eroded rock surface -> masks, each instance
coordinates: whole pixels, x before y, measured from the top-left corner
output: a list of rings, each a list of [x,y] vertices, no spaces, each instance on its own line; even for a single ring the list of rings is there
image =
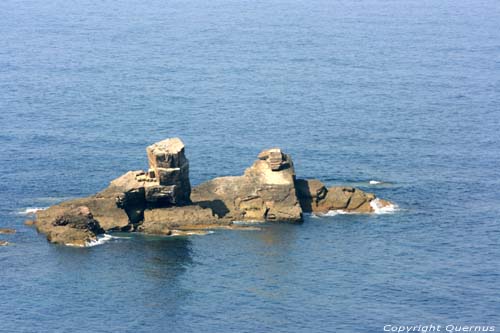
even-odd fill
[[[150,202],[158,202],[160,207],[163,202],[175,205],[186,205],[190,203],[191,187],[189,177],[189,162],[185,155],[185,146],[179,138],[171,138],[159,142],[147,147],[147,154],[149,162],[148,177],[155,180],[154,188],[150,188],[149,194]]]
[[[323,183],[315,179],[308,180],[298,179],[296,183],[297,190],[302,209],[306,212],[319,213],[326,213],[333,210],[342,210],[347,212],[366,213],[372,213],[375,211],[373,202],[376,198],[379,209],[392,204],[382,199],[378,199],[373,193],[368,193],[356,188],[347,186],[334,186],[327,189]]]
[[[189,162],[185,155],[185,146],[179,138],[170,138],[151,145],[146,149],[149,164],[147,171],[140,170],[130,171],[112,181],[106,189],[89,197],[67,201],[36,213],[37,218],[35,224],[38,231],[46,234],[49,241],[69,245],[82,246],[96,239],[98,234],[108,231],[140,231],[145,233],[166,235],[193,230],[217,228],[232,228],[235,221],[258,222],[302,222],[303,212],[325,213],[331,210],[343,210],[362,213],[370,213],[374,211],[375,195],[350,187],[345,186],[328,188],[319,180],[296,179],[294,166],[291,156],[282,152],[278,147],[262,151],[255,162],[241,176],[219,177],[206,182],[192,189],[189,180]],[[387,201],[377,199],[377,205],[390,205]]]
[[[249,168],[245,171],[244,175],[236,177],[222,177],[213,179],[194,188],[191,197],[194,202],[203,207],[211,208],[219,218],[228,220],[255,221],[302,222],[302,211],[295,190],[295,173],[291,157],[277,148],[262,151],[258,156],[258,160]]]
[[[210,208],[205,208],[195,205],[190,205],[190,206],[149,209],[144,212],[144,221],[139,228],[139,231],[151,234],[163,234],[170,235],[172,230],[188,230],[209,228],[216,225],[228,225],[232,222],[222,220],[215,216]]]
[[[90,242],[96,240],[98,234],[103,233],[103,230],[97,220],[96,221],[88,206],[77,206],[69,208],[65,207],[55,206],[38,213],[38,218],[36,226],[38,231],[45,234],[50,242],[67,245],[78,246],[84,246]]]

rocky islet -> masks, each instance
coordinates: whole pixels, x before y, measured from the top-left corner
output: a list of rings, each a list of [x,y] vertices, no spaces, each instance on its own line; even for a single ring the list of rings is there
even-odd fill
[[[97,239],[97,235],[110,231],[126,231],[165,235],[183,235],[196,234],[201,230],[217,228],[234,228],[233,222],[278,222],[299,223],[303,222],[303,213],[323,214],[335,210],[357,213],[373,213],[375,209],[391,206],[390,202],[358,189],[346,186],[326,187],[321,181],[314,179],[297,179],[291,156],[278,148],[267,149],[260,153],[257,160],[240,176],[218,177],[192,188],[189,179],[189,162],[186,156],[184,143],[178,138],[168,138],[146,148],[149,165],[148,170],[130,171],[112,181],[106,189],[92,196],[67,201],[37,212],[34,224],[38,232],[45,234],[50,242],[75,246],[84,246]]]

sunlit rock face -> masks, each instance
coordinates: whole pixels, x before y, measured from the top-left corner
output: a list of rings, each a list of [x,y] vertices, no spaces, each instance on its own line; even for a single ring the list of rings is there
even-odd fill
[[[130,171],[112,181],[106,189],[89,197],[67,201],[38,212],[35,224],[39,232],[46,234],[49,241],[67,245],[82,246],[95,240],[98,235],[107,231],[140,231],[145,233],[170,235],[177,230],[207,229],[215,227],[229,227],[234,221],[257,222],[286,222],[297,223],[303,221],[303,212],[326,213],[333,209],[359,213],[371,213],[392,203],[377,198],[373,195],[351,187],[334,187],[328,188],[319,180],[296,179],[294,166],[291,156],[285,153],[279,148],[273,148],[262,151],[255,162],[240,176],[220,177],[206,182],[191,190],[189,175],[189,162],[185,155],[185,146],[179,138],[170,138],[150,145],[146,148],[149,167],[147,171],[140,170]]]
[[[242,176],[216,178],[193,189],[192,200],[200,205],[211,208],[221,218],[226,218],[231,220],[254,221],[260,221],[302,222],[302,211],[295,190],[295,173],[292,160],[290,155],[285,154],[278,148],[265,150],[258,155],[258,159],[246,170]]]
[[[376,209],[380,209],[394,205],[390,202],[382,199],[378,199],[373,193],[369,193],[353,187],[345,186],[334,186],[327,189],[321,181],[314,179],[307,180],[303,179],[297,179],[295,184],[301,206],[304,212],[322,214],[337,210],[355,213],[374,213]]]
[[[160,206],[164,203],[170,203],[174,205],[184,205],[190,203],[191,187],[189,177],[189,162],[185,155],[185,147],[182,141],[178,138],[170,138],[151,145],[146,149],[149,163],[149,169],[145,179],[152,179],[155,184],[153,189],[147,191],[150,195],[147,196],[148,201],[156,203]]]

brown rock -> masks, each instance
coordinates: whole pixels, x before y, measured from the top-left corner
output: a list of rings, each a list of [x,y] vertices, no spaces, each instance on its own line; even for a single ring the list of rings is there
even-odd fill
[[[33,226],[35,225],[35,221],[33,220],[28,220],[30,219],[26,220],[25,219],[24,225],[29,226]]]
[[[172,192],[172,198],[169,200],[170,204],[181,205],[190,204],[190,199],[191,189],[189,177],[189,162],[185,155],[185,146],[179,138],[171,138],[156,143],[146,148],[149,162],[149,166],[148,177],[154,176],[157,183],[161,186],[175,186],[176,191]]]
[[[353,187],[332,187],[328,189],[326,197],[322,200],[318,201],[316,207],[313,207],[313,211],[317,212],[321,212],[325,213],[331,210],[345,209],[348,205],[351,197],[354,191]]]
[[[366,195],[362,190],[356,189],[352,195],[348,204],[347,208],[350,212],[355,210],[365,203],[368,199]]]
[[[237,207],[239,211],[244,212],[244,219],[249,220],[261,220],[263,216],[267,216],[266,215],[267,208],[262,198],[258,196],[251,196],[244,198],[237,198],[236,201]]]
[[[267,161],[272,171],[278,171],[285,168],[289,166],[286,155],[282,153],[281,149],[279,148],[270,148],[272,149],[265,150],[261,152],[257,157],[261,160]]]
[[[124,231],[137,230],[155,234],[171,235],[173,230],[193,230],[224,227],[230,227],[234,221],[262,222],[266,221],[287,222],[302,222],[302,211],[319,213],[337,209],[366,213],[374,211],[371,204],[376,196],[351,187],[333,187],[327,190],[324,184],[317,180],[296,180],[294,166],[290,155],[283,153],[278,147],[262,151],[252,166],[245,170],[243,176],[215,178],[198,186],[191,191],[189,176],[189,162],[185,155],[185,146],[179,138],[170,138],[147,147],[149,167],[147,172],[140,170],[127,172],[110,183],[109,187],[98,193],[89,197],[68,201],[36,213],[37,219],[35,224],[40,232],[45,233],[51,242],[81,246],[96,239],[97,234],[110,230],[120,230]],[[385,201],[380,201],[379,205],[390,205]],[[35,223],[27,221],[26,226]]]
[[[374,210],[369,203],[377,197],[374,194],[365,192],[356,188],[344,186],[336,186],[328,189],[326,197],[318,201],[316,205],[312,205],[312,211],[318,213],[325,213],[331,210],[343,210],[360,213],[372,213]]]
[[[87,206],[91,211],[95,220],[97,220],[104,231],[114,230],[123,230],[128,228],[130,224],[129,217],[124,209],[120,208],[117,204],[117,195],[111,196],[107,194],[98,194],[91,197],[80,199],[70,202],[70,206]]]
[[[295,174],[292,161],[290,156],[282,153],[278,148],[262,151],[252,166],[246,170],[243,176],[233,177],[220,177],[204,183],[193,189],[192,200],[200,206],[211,208],[215,214],[221,218],[233,221],[237,220],[250,221],[267,221],[302,222],[302,211],[295,190]]]
[[[146,187],[145,188],[145,199],[149,206],[154,207],[166,207],[171,206],[175,204],[175,191],[176,185],[169,186],[157,185],[151,185]]]
[[[163,208],[148,209],[144,211],[144,221],[138,230],[149,234],[170,234],[172,229],[183,230],[195,229],[197,225],[204,227],[212,225],[227,225],[229,222],[221,220],[214,216],[211,209],[202,207],[195,205],[187,206]]]
[[[89,243],[97,239],[96,235],[88,230],[75,229],[71,228],[61,227],[53,227],[47,235],[47,240],[52,243],[70,246],[83,247]]]
[[[169,138],[162,141],[153,144],[147,147],[147,151],[149,163],[150,167],[156,171],[157,168],[176,168],[183,165],[188,161],[185,157],[184,152],[185,147],[182,141],[178,138]]]
[[[16,230],[7,228],[0,228],[0,234],[12,234],[16,233]]]
[[[304,212],[313,212],[313,205],[317,206],[319,202],[325,198],[328,192],[325,185],[321,181],[314,179],[307,180],[303,179],[297,179],[295,182],[295,187],[300,204]]]
[[[119,212],[114,209],[115,215],[119,215],[119,223],[115,226],[120,230],[130,228],[130,224],[134,225],[142,221],[143,217],[142,213],[146,207],[146,202],[145,187],[152,185],[143,181],[144,171],[140,170],[135,171],[130,171],[114,180],[110,184],[110,186],[98,194],[99,197],[114,199],[117,208],[124,210],[128,218],[128,221],[125,220],[123,213]],[[105,222],[105,229],[110,225]]]
[[[10,244],[9,242],[0,240],[0,246],[6,246]]]
[[[36,226],[38,231],[45,234],[50,242],[67,245],[76,246],[84,246],[88,242],[95,240],[97,235],[103,232],[103,231],[97,220],[95,220],[91,210],[86,206],[68,206],[58,205],[45,210],[37,212],[37,221]]]

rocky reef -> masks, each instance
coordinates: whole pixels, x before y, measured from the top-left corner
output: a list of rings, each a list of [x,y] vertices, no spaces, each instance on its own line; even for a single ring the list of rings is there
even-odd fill
[[[164,235],[185,234],[191,231],[215,228],[231,228],[234,222],[279,222],[302,223],[304,213],[315,213],[320,214],[335,210],[358,213],[373,213],[376,209],[393,205],[389,202],[378,198],[374,195],[348,186],[327,188],[321,181],[313,179],[297,179],[291,156],[282,152],[278,147],[262,151],[255,162],[240,176],[218,177],[191,189],[189,177],[189,162],[185,154],[185,146],[179,138],[170,138],[154,144],[146,148],[149,165],[148,170],[130,171],[112,181],[106,189],[89,197],[67,201],[38,212],[34,224],[39,232],[45,234],[50,242],[75,246],[84,246],[97,239],[97,235],[110,231],[125,231]]]
[[[5,228],[0,228],[0,235],[3,234],[9,235],[11,234],[15,234],[17,230]],[[0,239],[0,246],[6,246],[10,244],[8,241],[5,241]]]

